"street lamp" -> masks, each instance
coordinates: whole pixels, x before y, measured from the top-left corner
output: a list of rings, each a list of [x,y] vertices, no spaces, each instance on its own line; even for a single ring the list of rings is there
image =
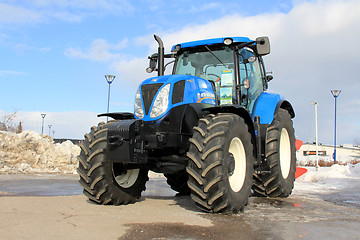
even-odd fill
[[[110,93],[110,86],[113,81],[114,80],[116,76],[112,75],[105,75],[105,77],[109,85],[108,94],[108,102],[107,109],[107,113],[109,113],[109,109]],[[108,115],[107,117],[107,122],[108,120]]]
[[[337,99],[339,95],[341,92],[341,90],[331,90],[332,95],[334,96],[335,102],[335,116],[334,137],[334,152],[333,154],[334,164],[336,164],[336,127],[337,111]]]
[[[51,129],[52,125],[48,125],[49,129],[49,136],[51,136]]]
[[[318,103],[313,101],[312,103],[311,101],[312,106],[313,104],[315,108],[315,123],[316,139],[315,137],[316,145],[316,171],[318,171],[318,126],[317,111],[317,105]]]
[[[41,114],[42,120],[42,133],[40,134],[43,134],[44,126],[44,119],[46,115],[47,114],[42,113],[44,114]]]

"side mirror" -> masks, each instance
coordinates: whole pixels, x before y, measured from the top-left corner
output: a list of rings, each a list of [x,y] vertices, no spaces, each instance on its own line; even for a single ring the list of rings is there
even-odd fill
[[[149,63],[149,67],[147,69],[146,67],[146,71],[147,73],[151,73],[155,70],[156,70],[157,61],[158,57],[158,54],[156,53],[148,57],[150,59]]]
[[[269,38],[267,37],[259,37],[257,38],[256,39],[256,49],[258,54],[262,56],[270,53],[270,45]]]

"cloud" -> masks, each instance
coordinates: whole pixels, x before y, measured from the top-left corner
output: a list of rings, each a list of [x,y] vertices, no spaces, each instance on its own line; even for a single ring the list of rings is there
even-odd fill
[[[121,81],[133,90],[134,94],[138,85],[144,80],[150,77],[154,76],[154,74],[148,74],[145,70],[147,66],[148,68],[148,59],[144,57],[145,58],[134,58],[127,60],[128,59],[120,60],[116,61],[112,63],[111,68],[112,69],[119,74],[119,81]]]
[[[21,54],[25,52],[32,51],[44,53],[51,51],[51,48],[49,47],[37,47],[23,43],[19,43],[15,44],[11,44],[9,45],[13,48],[16,53]]]
[[[64,9],[87,9],[94,10],[99,9],[115,11],[122,10],[125,8],[129,9],[133,9],[132,5],[129,1],[125,0],[76,0],[78,1],[68,0],[28,0],[24,2],[26,2],[30,5],[37,7],[35,8],[47,9],[51,8]]]
[[[18,71],[10,70],[0,70],[0,77],[11,75],[25,75],[28,73]]]
[[[114,53],[114,52],[126,47],[128,40],[126,39],[115,44],[111,44],[106,41],[107,40],[101,39],[97,39],[92,42],[92,43],[89,49],[85,51],[77,47],[78,48],[69,48],[65,50],[65,56],[75,58],[79,58],[92,60],[101,62],[106,61],[119,59],[121,55],[118,53]]]
[[[42,17],[41,14],[25,8],[21,6],[12,5],[8,4],[0,3],[0,24],[18,23],[37,22],[41,21]]]
[[[313,2],[306,2],[299,5],[294,8],[290,13],[291,20],[298,19],[302,19],[298,23],[299,28],[300,26],[301,31],[308,32],[309,35],[321,35],[338,32],[340,29],[358,19],[358,13],[360,9],[360,5],[358,1],[328,1],[320,0]]]
[[[88,17],[111,15],[119,15],[133,12],[135,9],[130,1],[124,0],[79,0],[75,1],[71,0],[26,0],[22,1],[18,0],[14,0],[9,3],[0,3],[0,24],[28,24],[42,22],[48,22],[48,20],[55,20],[71,22],[79,22]]]
[[[205,3],[201,2],[201,6],[196,6],[192,5],[188,11],[189,11],[196,14],[201,12],[205,12],[210,10],[217,9],[221,8],[223,5],[223,3],[218,2],[220,3],[215,2]]]

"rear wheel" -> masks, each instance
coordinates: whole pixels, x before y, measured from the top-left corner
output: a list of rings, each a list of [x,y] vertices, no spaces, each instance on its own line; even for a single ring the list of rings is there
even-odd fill
[[[291,193],[294,185],[296,168],[296,160],[295,139],[292,121],[289,113],[285,109],[280,109],[273,122],[267,129],[266,144],[266,158],[270,167],[270,173],[263,175],[254,174],[254,181],[253,190],[256,196],[283,197],[288,197]]]
[[[85,135],[85,140],[81,146],[81,152],[79,156],[79,165],[78,172],[80,176],[80,185],[84,188],[83,193],[91,200],[100,204],[111,204],[118,205],[132,203],[141,196],[141,192],[145,190],[145,184],[148,179],[147,170],[140,168],[134,168],[122,163],[113,163],[107,156],[107,128],[112,123],[101,123],[96,127],[92,127],[91,132]]]
[[[190,160],[187,169],[189,176],[188,185],[191,190],[191,196],[197,206],[201,209],[207,212],[221,213],[238,213],[248,202],[254,169],[253,166],[255,160],[251,138],[248,128],[243,119],[234,114],[210,114],[199,120],[199,125],[195,127],[193,136],[190,140],[191,145],[187,154]]]

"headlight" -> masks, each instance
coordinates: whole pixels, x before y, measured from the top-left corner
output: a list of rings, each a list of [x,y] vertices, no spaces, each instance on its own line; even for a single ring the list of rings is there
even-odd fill
[[[167,84],[159,91],[153,104],[152,109],[150,115],[151,118],[155,118],[159,116],[165,112],[167,110],[169,101],[170,85],[171,84]]]
[[[144,113],[142,105],[141,95],[140,93],[140,89],[139,87],[136,94],[135,103],[135,114],[138,118],[142,118],[144,117]]]

